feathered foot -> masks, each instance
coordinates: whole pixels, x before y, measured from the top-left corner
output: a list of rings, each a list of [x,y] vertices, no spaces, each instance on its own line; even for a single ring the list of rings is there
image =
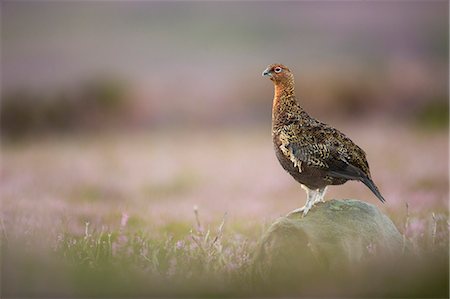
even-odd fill
[[[326,187],[317,189],[310,189],[303,185],[302,184],[302,188],[306,190],[307,194],[307,200],[304,206],[300,208],[294,210],[290,212],[287,216],[290,216],[297,213],[303,212],[303,217],[306,216],[309,211],[316,203],[320,202],[324,202],[324,196],[326,192]]]
[[[288,217],[294,214],[296,214],[304,211],[305,207],[306,206],[299,208],[298,208],[290,212],[286,215]]]

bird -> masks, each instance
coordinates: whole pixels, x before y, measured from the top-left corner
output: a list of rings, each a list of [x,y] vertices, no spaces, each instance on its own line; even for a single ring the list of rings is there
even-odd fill
[[[372,180],[365,152],[349,138],[337,129],[310,116],[301,106],[295,93],[294,75],[289,68],[282,64],[271,64],[263,71],[262,75],[269,78],[273,82],[274,88],[274,95],[272,107],[272,139],[277,159],[285,170],[306,190],[307,200],[303,207],[294,210],[289,214],[302,213],[304,217],[316,203],[323,202],[327,187],[331,185],[341,185],[350,180],[360,181],[368,187],[383,204],[385,200],[378,188]]]

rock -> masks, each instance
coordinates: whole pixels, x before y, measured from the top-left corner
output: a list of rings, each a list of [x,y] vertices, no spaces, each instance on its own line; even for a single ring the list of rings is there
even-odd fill
[[[326,269],[338,270],[343,267],[369,259],[375,256],[388,255],[393,256],[402,252],[403,241],[401,235],[391,220],[373,205],[357,200],[331,200],[323,203],[316,204],[304,218],[301,213],[280,218],[271,225],[260,241],[258,249],[254,257],[254,270],[263,273],[274,273],[280,270],[287,276],[286,270],[294,270],[297,274],[299,269],[302,273],[306,274]]]

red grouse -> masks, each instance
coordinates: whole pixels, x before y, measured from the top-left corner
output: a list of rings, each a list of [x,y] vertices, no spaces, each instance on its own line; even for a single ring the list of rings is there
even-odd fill
[[[305,206],[290,213],[302,212],[305,216],[315,203],[324,201],[324,196],[328,185],[340,185],[349,180],[356,180],[364,183],[383,203],[385,200],[372,180],[364,151],[338,130],[309,116],[299,104],[295,94],[294,77],[289,68],[281,64],[271,64],[264,70],[263,76],[268,77],[273,83],[275,88],[272,112],[272,137],[276,155],[281,165],[294,179],[300,183],[307,193],[307,200]]]

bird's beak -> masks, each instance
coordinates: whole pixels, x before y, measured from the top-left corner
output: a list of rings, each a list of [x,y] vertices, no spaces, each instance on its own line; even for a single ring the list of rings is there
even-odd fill
[[[267,68],[263,71],[262,76],[267,77],[265,76],[269,77],[272,77],[272,73],[270,72],[269,68]]]

